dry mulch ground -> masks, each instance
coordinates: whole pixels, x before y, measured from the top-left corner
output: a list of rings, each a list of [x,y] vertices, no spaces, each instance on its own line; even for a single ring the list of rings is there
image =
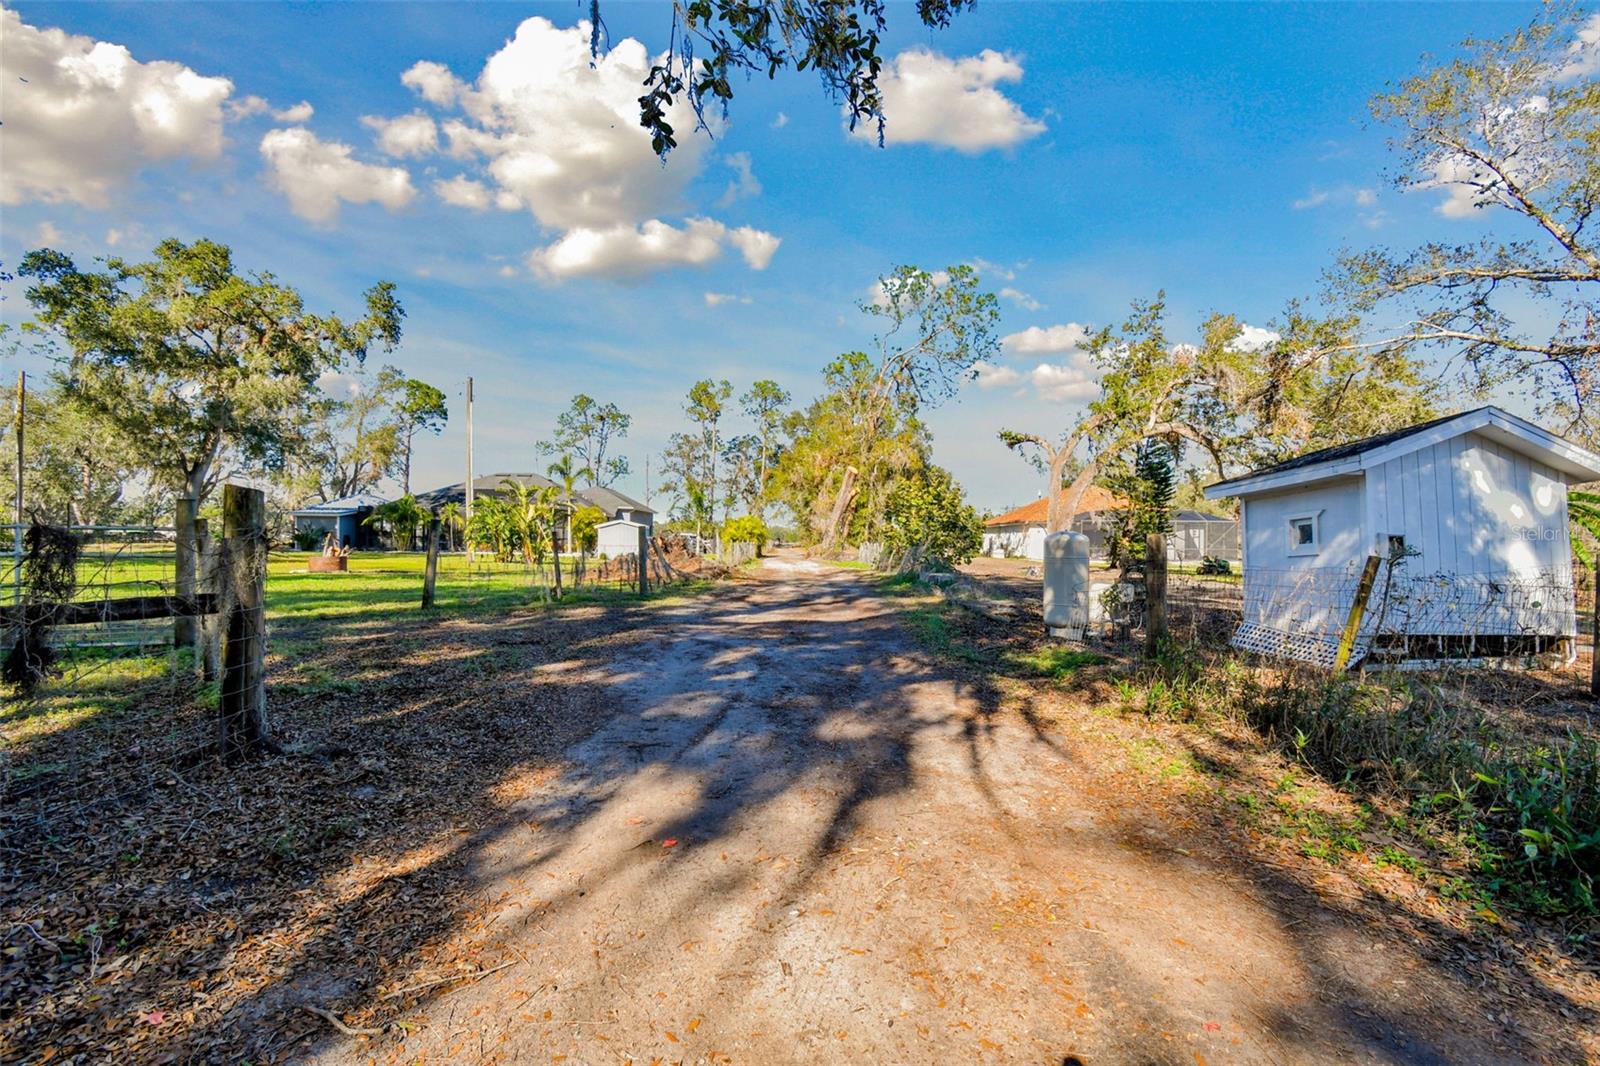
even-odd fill
[[[562,749],[615,710],[585,689],[539,675],[551,660],[622,655],[650,610],[584,608],[438,620],[414,616],[377,623],[306,623],[275,633],[269,685],[269,705],[291,753],[231,769],[212,762],[156,774],[155,788],[116,804],[85,803],[5,841],[0,895],[6,931],[0,981],[0,1060],[271,1061],[329,1023],[306,1010],[435,979],[474,965],[473,913],[460,906],[473,836],[524,782],[549,774]]]
[[[45,837],[7,841],[0,886],[6,954],[0,974],[0,1058],[30,1061],[673,1061],[1083,1061],[1087,1062],[1600,1061],[1600,967],[1569,929],[1484,914],[1442,893],[1434,874],[1373,856],[1411,845],[1369,822],[1360,851],[1332,845],[1357,813],[1352,800],[1292,767],[1253,736],[1125,715],[1114,662],[1053,680],[991,669],[1039,651],[1030,632],[946,607],[941,636],[977,653],[945,660],[918,648],[897,609],[860,576],[791,563],[754,581],[674,604],[304,626],[276,635],[270,700],[293,751],[239,768],[196,765],[121,807],[87,808]]]

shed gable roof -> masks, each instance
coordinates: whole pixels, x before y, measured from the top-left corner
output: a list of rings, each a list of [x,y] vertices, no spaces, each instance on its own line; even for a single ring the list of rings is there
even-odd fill
[[[1402,455],[1469,433],[1477,433],[1536,459],[1566,476],[1571,483],[1600,479],[1600,456],[1536,425],[1495,406],[1484,407],[1311,452],[1207,487],[1204,495],[1209,499],[1256,494],[1356,474]]]

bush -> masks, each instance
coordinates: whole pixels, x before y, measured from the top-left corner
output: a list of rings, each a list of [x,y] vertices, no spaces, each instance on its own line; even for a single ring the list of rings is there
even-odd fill
[[[915,558],[951,567],[969,561],[981,548],[984,525],[976,510],[965,502],[961,489],[945,469],[928,465],[900,481],[890,494],[885,511],[884,543],[892,554],[918,553]]]
[[[323,534],[317,531],[308,529],[296,529],[293,534],[293,544],[296,549],[302,551],[314,551],[321,547],[323,540]]]
[[[770,534],[764,522],[755,516],[748,515],[729,520],[724,526],[722,533],[724,541],[731,543],[754,543],[758,556],[768,543]]]
[[[586,553],[595,551],[598,541],[597,527],[607,520],[606,513],[598,507],[587,505],[576,508],[571,519],[573,545],[569,546]]]
[[[1221,716],[1243,721],[1281,751],[1331,783],[1352,792],[1403,803],[1411,816],[1425,821],[1428,835],[1448,835],[1472,857],[1485,889],[1519,907],[1541,913],[1600,913],[1595,884],[1600,880],[1600,738],[1572,734],[1559,744],[1536,746],[1496,725],[1486,712],[1453,696],[1453,690],[1425,677],[1338,675],[1310,669],[1267,670],[1250,668],[1230,657],[1218,662],[1173,641],[1135,676],[1117,684],[1126,709],[1180,722]]]
[[[1332,782],[1410,800],[1414,813],[1429,817],[1449,816],[1474,844],[1489,889],[1535,911],[1596,913],[1595,884],[1600,877],[1600,739],[1571,735],[1561,748],[1529,747],[1495,726],[1483,712],[1451,701],[1440,687],[1415,678],[1328,677],[1299,672],[1285,683],[1256,687],[1244,704],[1251,723],[1292,756]]]

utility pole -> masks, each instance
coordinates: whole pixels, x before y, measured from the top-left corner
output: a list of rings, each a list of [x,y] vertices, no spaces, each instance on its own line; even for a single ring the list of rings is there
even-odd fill
[[[650,465],[651,460],[648,454],[645,461],[645,476],[644,501],[647,508],[651,508],[651,488]]]
[[[21,573],[23,552],[22,528],[24,519],[24,432],[26,377],[25,371],[18,370],[15,410],[15,439],[16,443],[14,533],[13,542],[13,580],[16,603],[22,600]]]
[[[474,394],[473,379],[469,377],[466,384],[466,470],[465,493],[465,526],[469,529],[473,511],[474,495],[473,446],[473,406]],[[474,556],[470,536],[466,541],[466,557],[469,565],[473,562]]]

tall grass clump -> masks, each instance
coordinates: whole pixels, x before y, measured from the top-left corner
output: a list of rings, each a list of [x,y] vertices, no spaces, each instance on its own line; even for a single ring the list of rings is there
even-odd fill
[[[1279,750],[1337,786],[1359,795],[1392,799],[1434,831],[1445,830],[1465,844],[1486,889],[1513,904],[1540,913],[1600,913],[1595,891],[1600,877],[1600,737],[1575,733],[1543,744],[1511,733],[1483,708],[1470,704],[1427,675],[1333,675],[1312,668],[1270,669],[1246,667],[1237,660],[1172,645],[1122,685],[1124,702],[1145,714],[1185,721],[1224,716],[1249,726]]]

